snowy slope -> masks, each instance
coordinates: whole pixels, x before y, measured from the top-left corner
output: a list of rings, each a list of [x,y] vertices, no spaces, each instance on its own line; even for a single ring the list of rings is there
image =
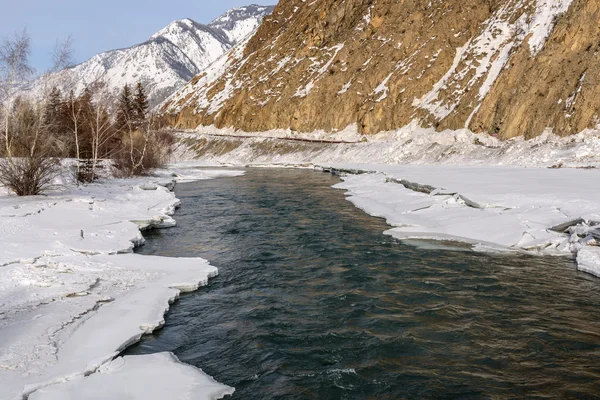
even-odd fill
[[[267,6],[269,7],[254,5],[244,7],[236,8],[230,10],[210,23],[209,26],[214,29],[223,33],[231,43],[237,43],[257,29],[264,17],[273,11],[274,6]]]
[[[188,104],[187,101],[195,103],[204,108],[209,108],[215,112],[219,110],[223,103],[229,99],[233,92],[241,87],[240,85],[232,85],[230,81],[227,81],[220,91],[209,99],[209,94],[215,82],[224,76],[226,72],[242,58],[250,37],[251,36],[247,36],[231,50],[220,57],[199,75],[171,95],[161,106],[171,112],[174,110],[173,104],[180,104],[174,108],[179,111]]]
[[[264,16],[272,12],[273,8],[254,5],[231,10],[207,25],[201,24],[189,19],[175,21],[150,37],[148,41],[128,48],[109,51],[95,56],[83,63],[43,79],[36,80],[28,90],[37,97],[57,85],[64,93],[72,89],[79,94],[85,87],[99,83],[108,97],[114,97],[125,83],[133,84],[141,80],[147,89],[151,105],[158,104],[176,90],[251,33],[258,27]]]

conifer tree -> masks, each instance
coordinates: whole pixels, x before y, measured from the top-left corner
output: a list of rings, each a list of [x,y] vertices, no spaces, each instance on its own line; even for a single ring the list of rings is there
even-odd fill
[[[134,105],[136,117],[137,121],[145,121],[147,112],[149,106],[148,101],[147,94],[140,80],[137,84],[135,97],[134,101]]]
[[[120,131],[133,129],[132,125],[135,114],[135,110],[134,105],[132,100],[131,91],[127,83],[123,88],[120,96],[118,105],[116,125],[116,129]]]
[[[62,93],[57,87],[53,87],[48,97],[44,112],[44,121],[50,132],[54,134],[58,133],[60,129],[62,113]]]

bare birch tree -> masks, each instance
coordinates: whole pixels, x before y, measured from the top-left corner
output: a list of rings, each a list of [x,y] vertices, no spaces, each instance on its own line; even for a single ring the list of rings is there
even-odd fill
[[[114,130],[109,111],[109,101],[107,93],[103,89],[102,84],[98,84],[94,89],[95,92],[92,111],[88,121],[90,125],[91,139],[91,149],[92,159],[91,174],[90,181],[97,179],[99,164],[102,157],[101,150],[107,146],[116,136],[117,132]]]
[[[44,82],[46,82],[41,98],[37,101],[31,102],[31,107],[36,108],[35,114],[38,119],[31,127],[28,137],[30,144],[28,148],[29,157],[34,157],[38,149],[39,143],[42,133],[49,134],[47,127],[45,123],[44,112],[48,101],[50,92],[47,83],[49,76],[71,65],[72,61],[72,39],[69,37],[63,41],[57,40],[52,55],[53,67],[42,76]],[[49,149],[51,144],[49,143],[44,143],[43,146]],[[50,141],[54,138],[46,137],[46,141]],[[49,154],[42,154],[45,156]]]
[[[12,190],[19,195],[34,195],[50,188],[58,171],[58,160],[56,156],[56,138],[51,135],[48,122],[45,117],[47,93],[42,93],[42,100],[25,100],[21,97],[17,97],[33,73],[28,61],[30,50],[30,38],[25,30],[5,40],[0,47],[0,89],[3,124],[4,159],[0,159],[0,183]],[[70,40],[62,46],[57,46],[55,65],[57,69],[69,59]]]
[[[79,160],[81,159],[80,140],[79,133],[80,127],[83,117],[83,111],[80,103],[72,90],[71,91],[67,100],[67,113],[69,120],[70,126],[73,136],[75,145],[77,164],[76,168],[78,169],[76,171],[78,178],[81,171],[80,166]]]
[[[61,41],[57,40],[54,47],[52,55],[52,59],[53,63],[52,67],[49,73],[56,73],[64,69],[72,66],[73,62],[73,41],[71,35],[65,39]]]
[[[33,70],[29,64],[29,57],[31,50],[30,38],[26,30],[23,31],[15,34],[12,38],[5,39],[0,47],[0,88],[2,96],[0,103],[2,110],[4,132],[3,139],[4,139],[5,155],[9,163],[13,162],[12,158],[11,115],[15,96],[18,90],[18,86],[22,84],[33,74]]]

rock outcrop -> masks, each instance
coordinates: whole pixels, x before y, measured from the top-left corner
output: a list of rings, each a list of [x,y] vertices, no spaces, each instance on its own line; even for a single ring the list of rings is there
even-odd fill
[[[303,131],[323,130],[336,131],[356,123],[360,132],[367,134],[396,129],[417,120],[421,125],[441,130],[467,127],[476,132],[487,132],[505,138],[517,136],[535,137],[548,128],[563,136],[597,126],[600,109],[600,28],[600,2],[596,0],[390,0],[281,0],[274,13],[265,19],[254,36],[236,48],[168,99],[163,109],[172,115],[173,124],[188,128],[200,125],[211,125],[257,131],[279,128]]]

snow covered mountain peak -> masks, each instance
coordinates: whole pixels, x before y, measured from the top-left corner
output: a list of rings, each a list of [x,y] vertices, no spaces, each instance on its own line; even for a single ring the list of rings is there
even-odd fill
[[[146,87],[151,106],[155,106],[229,50],[241,40],[256,30],[265,16],[272,12],[273,7],[251,5],[230,10],[209,24],[201,24],[189,18],[174,21],[150,37],[146,42],[127,48],[100,53],[85,62],[34,82],[27,91],[35,96],[40,96],[50,87],[57,86],[64,94],[71,90],[77,94],[82,92],[84,88],[97,83],[103,83],[103,90],[108,97],[115,98],[124,84],[134,84],[140,80]]]
[[[273,12],[274,6],[261,6],[253,4],[248,6],[234,8],[228,11],[208,24],[209,27],[222,32],[228,37],[231,42],[237,43],[256,30],[265,16]]]

